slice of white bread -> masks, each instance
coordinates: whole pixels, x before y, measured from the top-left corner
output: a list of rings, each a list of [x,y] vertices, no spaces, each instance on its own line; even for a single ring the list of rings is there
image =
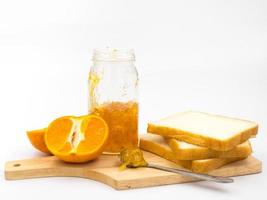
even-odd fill
[[[179,159],[180,160],[196,160],[214,158],[229,158],[242,157],[246,157],[252,153],[252,149],[249,141],[246,141],[238,145],[231,150],[227,151],[218,151],[214,150],[204,147],[202,147],[177,140],[178,139],[167,138],[166,140],[175,155],[175,157]],[[160,137],[162,136],[156,135],[154,135]]]
[[[258,124],[253,122],[239,119],[232,118],[216,115],[199,112],[189,111],[187,112],[179,113],[163,119],[157,122],[153,122],[148,124],[147,132],[157,134],[174,138],[188,143],[197,145],[205,147],[219,151],[227,151],[233,149],[237,145],[242,143],[249,139],[252,135],[256,135],[258,130]]]
[[[160,136],[150,134],[146,134],[141,136],[140,143],[140,148],[142,149],[158,155],[166,159],[176,163],[180,166],[198,173],[207,173],[212,170],[220,167],[228,163],[239,160],[244,159],[239,157],[233,158],[215,158],[211,159],[195,160],[190,161],[188,160],[178,160],[175,156],[171,149],[164,138]]]
[[[190,170],[192,161],[183,160],[179,161],[181,160],[176,159],[174,154],[169,146],[163,137],[158,135],[148,134],[146,134],[141,136],[139,145],[141,149],[145,150],[158,155],[168,160],[175,162],[179,165]]]

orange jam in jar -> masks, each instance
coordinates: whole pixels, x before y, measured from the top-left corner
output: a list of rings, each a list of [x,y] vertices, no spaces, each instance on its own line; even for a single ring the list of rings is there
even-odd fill
[[[103,153],[118,153],[124,149],[136,148],[138,144],[138,74],[135,65],[135,58],[133,50],[108,49],[96,50],[94,51],[93,60],[93,64],[90,70],[88,83],[89,85],[89,112],[100,116],[105,120],[109,128],[109,136],[107,144]]]
[[[109,137],[105,148],[105,152],[119,152],[125,149],[130,149],[138,147],[138,104],[135,102],[112,102],[110,103],[105,103],[98,107],[94,107],[93,114],[99,115],[105,120],[109,127]]]

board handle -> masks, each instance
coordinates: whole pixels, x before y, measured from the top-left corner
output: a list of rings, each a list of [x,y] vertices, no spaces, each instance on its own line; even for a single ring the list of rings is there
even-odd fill
[[[67,176],[71,174],[69,173],[74,173],[72,174],[78,173],[78,170],[75,170],[75,168],[66,167],[65,168],[63,163],[59,161],[53,156],[49,156],[47,157],[43,157],[39,158],[29,159],[13,161],[6,162],[5,167],[5,176],[6,180],[16,180],[21,179],[36,178],[40,177],[59,176]]]

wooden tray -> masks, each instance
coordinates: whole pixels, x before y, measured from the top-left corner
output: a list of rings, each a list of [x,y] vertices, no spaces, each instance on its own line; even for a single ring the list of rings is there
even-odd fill
[[[127,169],[124,171],[119,171],[118,167],[119,163],[119,160],[117,156],[103,155],[98,159],[85,164],[71,164],[65,163],[52,156],[7,162],[5,166],[5,176],[7,180],[13,180],[46,177],[66,176],[77,177],[81,177],[95,180],[106,184],[118,190],[125,189],[146,187],[163,185],[198,181],[200,180],[172,173],[149,168]],[[261,162],[250,155],[247,159],[229,164],[213,171],[209,174],[228,177],[231,176],[238,176],[259,173],[262,169]],[[175,164],[149,152],[144,152],[145,158],[148,162],[170,167],[179,167]]]

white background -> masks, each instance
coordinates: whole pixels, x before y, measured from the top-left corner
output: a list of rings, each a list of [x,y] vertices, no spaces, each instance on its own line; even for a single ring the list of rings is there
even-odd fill
[[[266,198],[267,179],[265,166],[267,158],[267,134],[267,0],[227,0],[193,1],[163,0],[159,1],[153,0],[86,0],[82,1],[60,0],[0,0],[0,103],[1,128],[0,153],[1,176],[0,181],[0,199],[90,199],[94,198],[117,199],[168,199],[261,199]],[[134,48],[136,52],[137,66],[140,77],[140,133],[144,133],[148,122],[173,113],[190,109],[227,115],[256,121],[261,125],[258,137],[252,141],[255,157],[263,161],[263,173],[254,175],[235,178],[235,183],[226,185],[202,182],[123,191],[117,191],[101,183],[89,180],[76,178],[50,178],[16,181],[5,181],[3,171],[5,161],[42,156],[32,148],[25,135],[25,130],[44,127],[53,119],[62,115],[79,115],[87,113],[87,78],[91,62],[92,48],[105,46],[115,47]]]

